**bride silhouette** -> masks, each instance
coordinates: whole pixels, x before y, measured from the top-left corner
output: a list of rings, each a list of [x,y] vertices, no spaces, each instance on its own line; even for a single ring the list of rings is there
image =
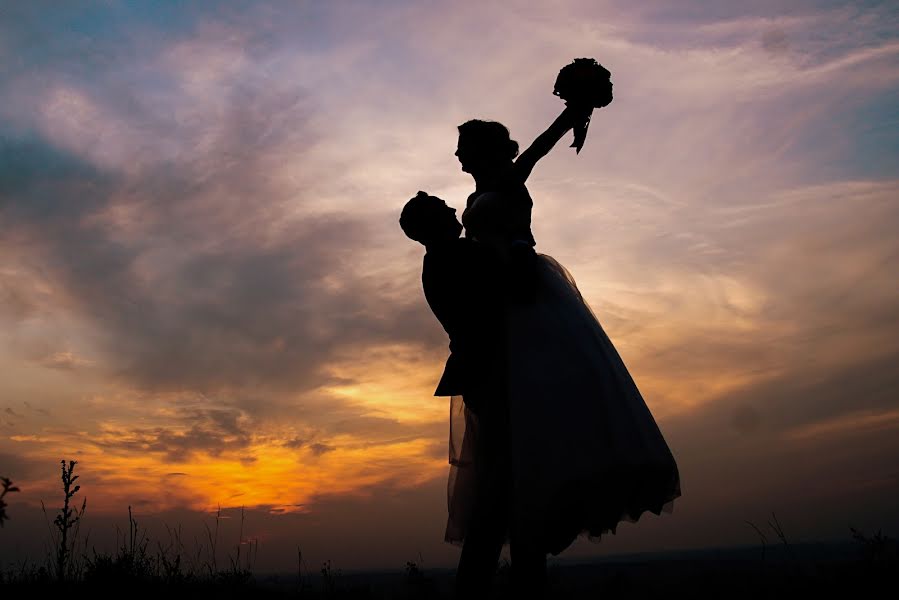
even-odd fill
[[[466,238],[483,258],[465,271],[494,274],[467,280],[466,314],[477,314],[479,301],[499,319],[486,319],[494,329],[486,334],[484,319],[462,318],[468,324],[456,326],[468,340],[498,340],[484,345],[502,357],[470,358],[464,364],[481,365],[470,391],[452,391],[450,447],[449,514],[446,541],[464,544],[457,574],[457,593],[470,597],[486,592],[503,544],[510,542],[514,586],[531,598],[545,587],[546,553],[559,554],[582,533],[594,538],[615,530],[621,520],[636,521],[646,510],[658,514],[681,495],[677,464],[628,370],[568,272],[550,256],[536,252],[531,227],[532,201],[525,184],[537,162],[570,130],[575,129],[575,147],[581,148],[593,108],[605,106],[613,99],[610,73],[590,59],[578,59],[580,74],[587,73],[589,93],[580,93],[559,76],[556,93],[569,101],[560,116],[520,156],[507,128],[496,121],[471,120],[460,125],[456,157],[475,182],[475,190],[468,198],[462,217]]]

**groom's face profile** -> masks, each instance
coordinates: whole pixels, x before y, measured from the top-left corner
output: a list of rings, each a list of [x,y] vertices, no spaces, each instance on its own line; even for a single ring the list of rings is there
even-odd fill
[[[456,217],[456,209],[449,206],[442,200],[435,197],[431,197],[434,201],[428,212],[431,225],[430,229],[434,232],[435,236],[441,239],[453,239],[458,238],[462,231],[463,227]]]
[[[425,245],[439,243],[458,238],[462,231],[463,227],[456,217],[456,209],[449,206],[441,198],[421,194],[413,198],[404,207],[401,224],[408,237]]]

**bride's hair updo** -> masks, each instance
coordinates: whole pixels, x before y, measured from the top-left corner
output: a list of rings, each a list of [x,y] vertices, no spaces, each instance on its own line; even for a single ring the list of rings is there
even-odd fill
[[[510,138],[510,131],[500,122],[472,119],[458,126],[459,136],[464,136],[476,146],[480,152],[486,155],[511,160],[518,156],[518,143]]]

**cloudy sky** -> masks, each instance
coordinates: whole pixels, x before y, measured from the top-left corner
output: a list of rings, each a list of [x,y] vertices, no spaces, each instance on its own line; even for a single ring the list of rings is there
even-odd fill
[[[0,5],[0,471],[23,489],[10,497],[12,519],[3,530],[3,560],[40,551],[41,503],[58,504],[59,459],[76,459],[95,539],[121,526],[129,504],[145,525],[200,527],[220,505],[233,525],[237,506],[248,510],[243,540],[259,540],[261,567],[293,569],[298,545],[313,564],[329,558],[342,568],[396,567],[421,555],[427,566],[454,565],[459,550],[444,543],[448,402],[431,396],[447,353],[445,334],[428,310],[420,287],[421,247],[404,238],[397,224],[399,208],[421,188],[461,208],[474,185],[454,158],[456,124],[473,117],[502,120],[524,148],[563,108],[551,91],[557,70],[577,56],[594,56],[613,72],[616,100],[596,115],[580,156],[563,143],[537,167],[530,181],[538,249],[567,265],[631,370],[681,466],[684,494],[671,515],[649,516],[597,544],[579,541],[563,557],[757,543],[750,521],[762,526],[773,511],[794,540],[849,539],[849,527],[899,531],[899,368],[899,12],[891,3],[785,2],[341,2],[74,3],[7,2]]]

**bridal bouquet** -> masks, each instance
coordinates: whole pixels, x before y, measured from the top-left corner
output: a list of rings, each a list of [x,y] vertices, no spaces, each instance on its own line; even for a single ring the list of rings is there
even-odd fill
[[[553,93],[566,101],[566,105],[576,109],[583,113],[584,117],[574,128],[574,141],[572,145],[579,152],[584,143],[592,114],[594,108],[600,108],[608,105],[612,100],[612,85],[610,81],[611,73],[592,58],[578,58],[561,69],[556,80]]]

